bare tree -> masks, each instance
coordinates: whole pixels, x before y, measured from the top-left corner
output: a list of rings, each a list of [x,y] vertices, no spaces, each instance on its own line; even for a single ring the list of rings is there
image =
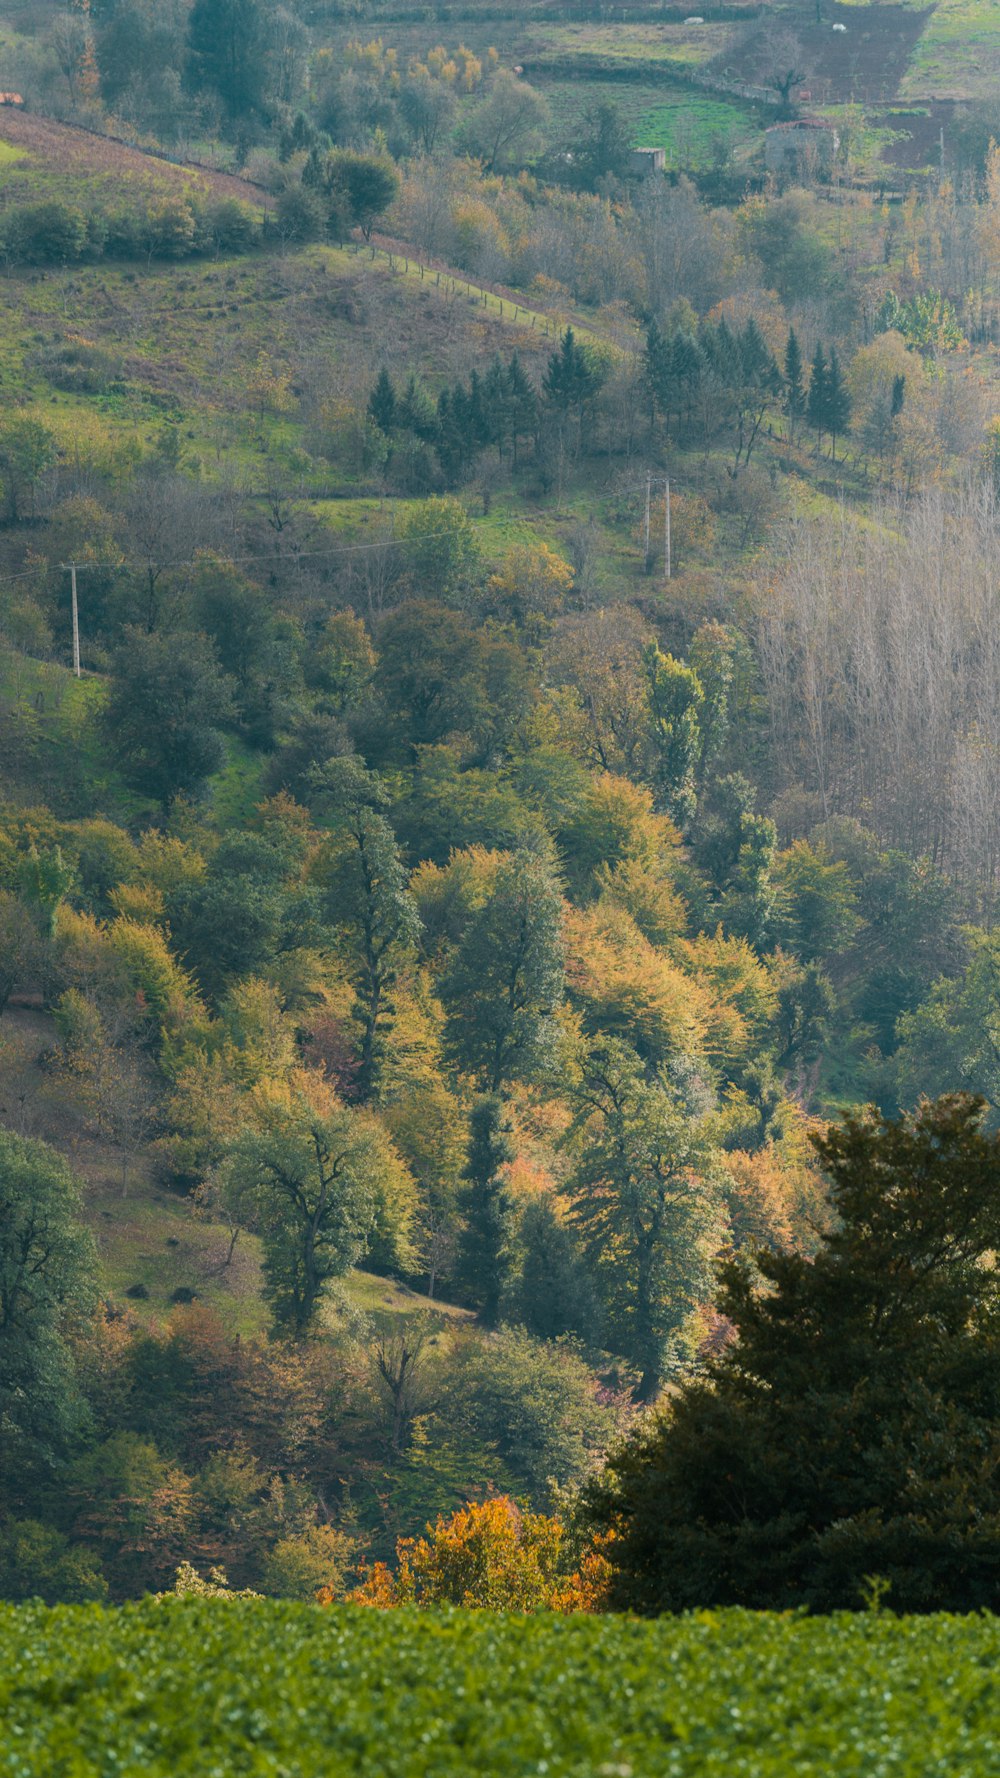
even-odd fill
[[[431,1329],[425,1319],[411,1320],[400,1329],[379,1332],[373,1350],[374,1369],[389,1414],[389,1437],[392,1450],[398,1453],[407,1447],[415,1418],[429,1407],[426,1385],[426,1356]]]

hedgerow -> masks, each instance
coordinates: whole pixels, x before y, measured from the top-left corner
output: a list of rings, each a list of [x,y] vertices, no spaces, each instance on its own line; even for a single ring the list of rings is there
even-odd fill
[[[613,1617],[569,1619],[313,1607],[276,1602],[169,1598],[110,1610],[96,1606],[0,1608],[0,1766],[5,1778],[205,1777],[265,1774],[283,1778],[476,1778],[641,1778],[792,1778],[963,1778],[1000,1770],[1000,1625],[994,1616],[897,1618],[881,1613],[819,1617],[720,1612],[643,1622]]]

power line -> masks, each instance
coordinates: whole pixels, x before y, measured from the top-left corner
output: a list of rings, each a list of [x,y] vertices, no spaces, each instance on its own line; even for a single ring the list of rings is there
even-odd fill
[[[362,543],[337,546],[326,549],[297,551],[294,555],[284,552],[246,554],[237,556],[220,551],[206,550],[203,555],[217,555],[218,559],[232,565],[242,565],[255,562],[282,561],[294,565],[302,560],[352,554],[368,550],[405,547],[443,539],[453,535],[449,530],[438,533],[428,533],[415,538],[391,536]],[[149,568],[149,561],[133,560],[119,563],[107,563],[96,561],[79,561],[58,564],[58,570],[96,571],[104,573],[140,572]],[[200,557],[159,564],[156,571],[160,574],[182,568],[198,566]],[[0,578],[0,586],[38,577],[43,571],[35,569]],[[43,572],[50,573],[56,570],[51,567]]]

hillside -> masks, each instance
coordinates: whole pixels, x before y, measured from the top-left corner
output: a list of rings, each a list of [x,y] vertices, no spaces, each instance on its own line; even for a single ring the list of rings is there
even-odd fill
[[[0,135],[0,1300],[0,1598],[122,1605],[169,1589],[182,1566],[285,1600],[404,1599],[409,1551],[430,1522],[445,1551],[493,1515],[537,1589],[487,1602],[857,1607],[890,1587],[914,1611],[993,1602],[995,1470],[972,1461],[994,1398],[991,1193],[973,1232],[913,1256],[926,1221],[886,1214],[885,1278],[913,1271],[933,1298],[884,1313],[837,1144],[884,1144],[886,1205],[914,1143],[941,1163],[943,1206],[991,1170],[1000,1111],[1000,730],[995,590],[1000,574],[1000,179],[992,12],[962,4],[728,4],[712,9],[467,5],[458,19],[408,4],[271,8],[261,0],[117,0],[78,9],[22,0],[1,9]],[[713,1498],[677,1524],[643,1481],[675,1423]],[[626,1586],[632,1472],[668,1557]],[[790,1304],[767,1366],[737,1404],[757,1325]],[[681,1749],[717,1736],[710,1696]],[[634,1756],[599,1738],[597,1771]]]

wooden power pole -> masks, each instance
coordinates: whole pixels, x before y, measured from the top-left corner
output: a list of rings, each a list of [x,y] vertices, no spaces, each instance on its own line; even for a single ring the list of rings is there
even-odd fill
[[[645,505],[644,548],[644,567],[646,572],[650,572],[650,533],[651,511],[651,473],[647,477]]]
[[[77,564],[63,564],[64,569],[69,571],[71,579],[71,607],[73,651],[73,668],[74,674],[77,678],[81,678],[80,643],[77,580]]]

